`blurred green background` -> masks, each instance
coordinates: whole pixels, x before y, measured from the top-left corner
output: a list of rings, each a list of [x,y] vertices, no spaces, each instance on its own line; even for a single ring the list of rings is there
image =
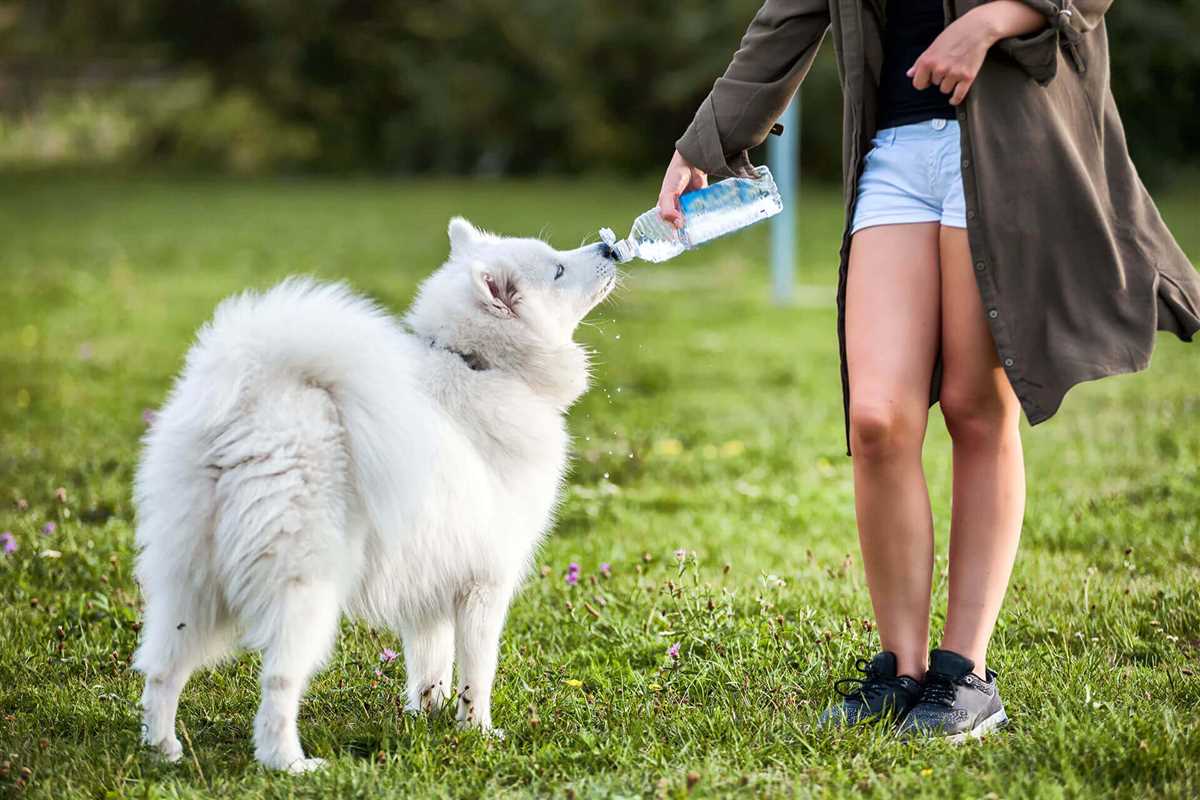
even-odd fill
[[[700,100],[729,59],[760,0],[601,2],[597,0],[309,0],[3,0],[0,11],[0,163],[174,163],[237,172],[304,170],[477,175],[599,172],[639,173],[660,169]],[[1147,181],[1160,188],[1184,167],[1200,165],[1200,0],[1143,0],[1115,3],[1108,16],[1114,93],[1124,112],[1132,152]],[[814,177],[837,177],[840,101],[831,49],[827,44],[804,88],[804,169]]]

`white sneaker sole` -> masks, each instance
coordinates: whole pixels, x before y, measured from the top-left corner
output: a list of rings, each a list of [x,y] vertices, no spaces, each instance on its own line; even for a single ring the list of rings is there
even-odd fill
[[[961,744],[973,739],[980,739],[992,732],[1007,725],[1009,720],[1003,708],[982,721],[971,730],[944,738],[952,744]]]

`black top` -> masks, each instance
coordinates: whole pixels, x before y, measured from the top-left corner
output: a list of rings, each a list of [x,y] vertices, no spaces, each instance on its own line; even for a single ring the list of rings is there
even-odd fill
[[[912,86],[912,79],[905,74],[945,27],[943,0],[888,0],[886,8],[887,16],[884,37],[884,59],[880,81],[878,129],[920,122],[936,118],[955,119],[955,108],[949,104],[949,95],[943,94],[936,85],[920,91]]]

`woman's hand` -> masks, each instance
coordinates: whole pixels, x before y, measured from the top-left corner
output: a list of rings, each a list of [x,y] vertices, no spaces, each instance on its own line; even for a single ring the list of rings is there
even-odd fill
[[[684,192],[708,186],[707,174],[691,164],[676,150],[666,170],[658,200],[659,215],[666,221],[670,222],[676,227],[682,227],[684,220],[679,204],[679,197]]]
[[[936,84],[943,93],[951,95],[950,104],[956,106],[962,103],[973,83],[991,46],[1002,38],[1033,32],[1044,26],[1046,22],[1043,16],[1018,0],[994,0],[976,7],[946,27],[906,73],[913,81],[913,86],[920,91]]]

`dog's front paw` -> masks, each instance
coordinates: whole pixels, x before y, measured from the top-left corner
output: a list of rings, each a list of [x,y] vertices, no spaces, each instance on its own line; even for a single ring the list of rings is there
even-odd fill
[[[301,774],[310,772],[324,768],[327,764],[326,759],[315,758],[304,758],[298,759],[290,763],[287,767],[287,772],[294,774]]]
[[[435,683],[422,684],[408,689],[408,699],[405,706],[405,711],[411,715],[440,713],[446,706],[450,698],[442,680]]]
[[[313,771],[324,767],[326,763],[324,759],[307,757],[299,747],[286,747],[278,750],[264,750],[260,748],[256,748],[255,756],[261,765],[267,769],[296,774],[301,774]]]
[[[470,718],[460,718],[457,722],[458,727],[462,730],[476,730],[482,735],[486,737],[501,740],[505,738],[505,731],[501,728],[497,728],[492,726],[490,721],[481,721]]]
[[[181,758],[183,753],[183,749],[181,744],[175,736],[170,736],[156,742],[149,741],[148,739],[143,739],[144,743],[156,751],[158,755],[166,761],[172,763],[178,762]]]

